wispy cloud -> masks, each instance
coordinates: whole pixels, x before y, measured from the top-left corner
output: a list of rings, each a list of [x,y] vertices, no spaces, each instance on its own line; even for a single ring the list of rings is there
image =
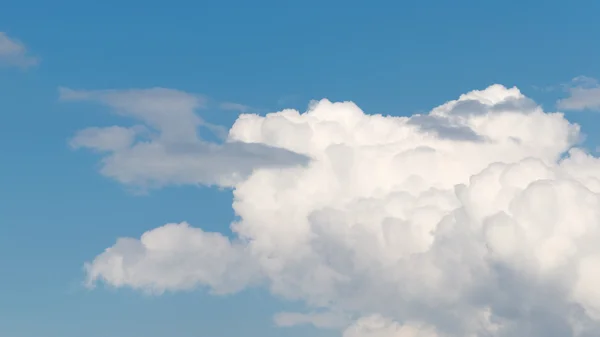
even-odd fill
[[[291,151],[260,144],[243,143],[228,139],[222,144],[212,143],[200,138],[197,128],[204,127],[224,138],[222,128],[205,122],[195,111],[204,106],[206,100],[204,96],[171,89],[161,88],[116,90],[77,90],[61,87],[58,92],[61,101],[79,101],[99,103],[108,107],[117,114],[136,120],[139,124],[128,126],[92,127],[78,131],[69,144],[74,148],[87,148],[108,154],[102,160],[102,173],[122,183],[142,188],[155,187],[171,184],[200,184],[229,186],[257,168],[291,166],[306,163],[308,159]]]
[[[351,321],[348,315],[338,312],[326,311],[328,312],[313,312],[309,313],[283,312],[277,313],[273,318],[275,325],[281,327],[289,327],[301,325],[312,325],[318,328],[339,328],[347,326]]]
[[[287,105],[293,104],[295,102],[299,99],[299,95],[295,94],[291,94],[289,95],[284,95],[284,96],[279,98],[276,103],[278,107],[283,107]]]
[[[257,109],[255,109],[247,105],[242,104],[238,103],[228,102],[224,102],[219,104],[219,106],[222,110],[235,111],[241,113],[248,113],[253,112]]]
[[[7,66],[12,66],[26,68],[39,64],[39,58],[30,55],[25,45],[20,41],[10,37],[4,32],[0,32],[0,65]]]
[[[572,80],[569,84],[565,85],[565,90],[569,93],[568,97],[561,99],[557,101],[557,106],[559,109],[579,111],[586,110],[600,110],[600,85],[596,79],[584,76],[578,76]]]

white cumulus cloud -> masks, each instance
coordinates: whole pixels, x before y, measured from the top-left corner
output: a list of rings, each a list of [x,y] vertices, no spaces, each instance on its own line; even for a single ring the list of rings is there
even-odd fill
[[[125,285],[152,293],[161,293],[167,290],[176,290],[190,289],[200,284],[208,285],[213,292],[222,294],[234,292],[243,288],[259,276],[255,263],[247,253],[247,247],[238,243],[233,243],[218,233],[207,233],[197,228],[192,228],[186,223],[177,224],[173,223],[146,233],[139,240],[121,239],[91,264],[86,265],[90,282],[102,277],[115,286]]]
[[[78,131],[69,143],[75,148],[86,148],[107,153],[103,159],[101,171],[104,175],[114,178],[122,183],[141,188],[158,187],[170,184],[201,184],[230,186],[252,172],[257,167],[280,167],[293,166],[306,163],[308,158],[285,149],[278,148],[258,143],[248,143],[231,139],[223,144],[211,143],[199,137],[198,129],[202,127],[221,136],[219,127],[206,122],[195,112],[203,107],[206,101],[205,97],[176,90],[163,88],[117,90],[97,90],[93,91],[58,88],[61,101],[76,102],[80,101],[97,103],[107,106],[119,115],[130,118],[138,123],[130,126],[91,127]]]
[[[252,114],[241,115],[229,131],[228,140],[284,149],[313,159],[305,166],[259,167],[234,184],[233,208],[239,219],[231,224],[234,240],[218,233],[208,233],[185,224],[169,224],[149,231],[140,238],[123,238],[86,264],[88,282],[157,292],[206,287],[217,293],[233,292],[250,286],[263,286],[282,299],[303,301],[312,312],[332,312],[356,319],[339,330],[346,337],[480,337],[489,336],[576,337],[596,336],[600,328],[600,197],[600,160],[576,146],[581,138],[579,126],[566,120],[563,114],[546,112],[515,88],[494,85],[482,90],[469,92],[422,115],[399,117],[367,114],[351,102],[335,103],[325,100],[312,103],[306,112],[286,110],[261,116]],[[310,314],[279,316],[280,325],[320,324],[319,316]],[[173,163],[181,172],[196,167],[189,161]],[[125,132],[110,148],[122,146],[128,139]]]
[[[0,32],[0,65],[21,67],[25,68],[39,64],[39,59],[36,57],[30,55],[26,47],[23,43],[16,39],[10,37],[4,32]]]

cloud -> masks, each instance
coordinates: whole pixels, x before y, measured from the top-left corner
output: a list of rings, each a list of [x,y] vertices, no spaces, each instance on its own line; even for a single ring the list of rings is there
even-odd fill
[[[103,128],[97,127],[92,127],[78,131],[77,133],[70,143],[73,148],[89,148],[104,152],[105,151],[117,151],[127,149],[134,143],[136,136],[142,131],[146,129],[142,127],[137,127],[129,128],[117,126]]]
[[[254,281],[261,275],[256,272],[255,263],[246,252],[247,248],[239,243],[232,243],[225,237],[216,233],[207,233],[199,229],[190,227],[186,222],[177,224],[173,223],[145,233],[140,240],[121,239],[112,247],[85,267],[88,272],[89,286],[93,286],[92,281],[103,278],[115,286],[127,285],[150,293],[159,294],[169,290],[184,290],[193,288],[200,283],[209,286],[214,293],[223,294],[238,291]],[[114,269],[117,264],[120,271]]]
[[[485,89],[473,91],[433,109],[426,118],[462,128],[479,136],[472,140],[430,131],[416,116],[400,117],[366,114],[352,102],[315,101],[306,112],[286,110],[264,116],[241,114],[229,132],[229,140],[281,148],[313,158],[306,166],[257,169],[234,185],[233,209],[239,218],[231,225],[233,239],[184,225],[158,227],[139,238],[123,238],[86,265],[89,283],[146,290],[175,290],[206,287],[220,293],[260,285],[281,299],[305,303],[308,314],[279,316],[280,326],[319,322],[314,313],[332,312],[356,319],[339,330],[347,337],[480,337],[485,336],[580,337],[595,336],[600,328],[600,245],[600,159],[577,147],[581,135],[579,126],[571,123],[560,113],[546,113],[516,89],[495,85]]]
[[[160,137],[168,141],[195,141],[197,137],[197,128],[203,124],[202,119],[194,111],[203,106],[206,100],[204,97],[175,90],[162,88],[117,90],[80,91],[62,87],[59,90],[59,99],[65,101],[88,101],[105,104],[121,115],[136,119],[146,124],[160,132]]]
[[[570,110],[600,110],[600,86],[597,80],[586,76],[580,76],[573,79],[571,84],[567,86],[567,90],[569,93],[569,97],[561,99],[557,102],[557,106],[559,109]]]
[[[249,113],[254,111],[255,110],[251,107],[243,104],[228,102],[224,102],[219,104],[219,107],[224,110],[235,111],[241,113]]]
[[[411,117],[408,123],[410,124],[419,126],[421,130],[434,132],[441,138],[470,141],[479,141],[483,138],[468,126],[454,124],[450,119],[433,115],[416,115]]]
[[[282,312],[274,315],[274,321],[277,326],[284,327],[289,327],[308,324],[312,325],[318,328],[342,328],[348,325],[349,319],[343,314],[332,312],[316,312],[306,313],[286,312]]]
[[[100,90],[94,91],[76,90],[60,87],[59,92],[59,100],[75,102],[79,101],[100,103],[110,108],[119,115],[130,118],[141,123],[129,126],[92,127],[78,131],[70,142],[73,148],[86,148],[107,153],[102,162],[101,172],[105,175],[125,184],[140,188],[159,187],[170,184],[201,184],[230,186],[260,167],[270,167],[276,168],[306,164],[308,158],[288,150],[257,143],[249,143],[228,139],[222,144],[207,142],[199,137],[198,130],[201,126],[215,133],[222,138],[226,138],[220,127],[206,122],[196,114],[196,110],[202,108],[206,102],[205,97],[171,89],[159,88],[119,90]]]
[[[403,324],[394,321],[388,318],[383,317],[379,315],[371,315],[360,319],[344,331],[343,337],[439,337],[436,331],[433,327],[417,323],[410,322]]]
[[[37,65],[39,63],[39,59],[30,55],[29,54],[25,45],[21,42],[15,39],[10,37],[4,32],[0,32],[0,65],[21,67],[25,68]]]

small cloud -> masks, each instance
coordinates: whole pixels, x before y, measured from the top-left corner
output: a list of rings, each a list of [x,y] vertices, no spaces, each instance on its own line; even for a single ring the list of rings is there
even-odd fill
[[[206,105],[206,98],[200,95],[188,93],[176,90],[158,87],[146,89],[109,90],[74,90],[69,88],[59,87],[59,100],[64,101],[86,101],[100,103],[109,107],[118,114],[136,119],[159,131],[162,137],[174,141],[195,140],[198,126],[203,125],[203,120],[194,111]]]
[[[584,76],[578,76],[571,80],[569,84],[564,85],[565,89],[569,94],[568,98],[564,98],[557,101],[557,107],[560,109],[577,111],[590,110],[596,111],[600,110],[600,85],[596,79]]]
[[[0,65],[9,66],[14,66],[23,68],[27,68],[39,64],[39,58],[31,56],[23,43],[13,38],[11,38],[4,32],[0,32]]]
[[[219,105],[220,109],[231,111],[235,111],[241,113],[248,113],[254,111],[252,107],[242,104],[230,102],[224,102]]]
[[[349,316],[343,314],[334,312],[316,312],[306,313],[286,312],[282,312],[275,315],[273,318],[275,325],[282,327],[291,327],[301,325],[312,325],[318,328],[339,328],[347,326],[350,322]]]
[[[574,86],[575,85],[586,88],[593,88],[598,86],[598,82],[599,81],[594,78],[585,76],[578,76],[574,78],[573,78],[571,82]]]

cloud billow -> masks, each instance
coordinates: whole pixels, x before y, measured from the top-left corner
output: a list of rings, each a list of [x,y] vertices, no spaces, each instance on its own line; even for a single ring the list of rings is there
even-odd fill
[[[195,228],[186,223],[173,223],[148,231],[139,238],[121,238],[86,265],[89,286],[99,282],[116,287],[128,287],[155,293],[205,287],[218,294],[233,293],[248,287],[263,286],[282,299],[304,301],[311,313],[281,313],[275,316],[277,325],[313,324],[319,327],[338,329],[344,337],[425,337],[594,336],[600,327],[600,245],[600,160],[576,146],[581,137],[579,126],[571,123],[560,113],[547,113],[515,89],[496,85],[473,91],[433,109],[426,115],[399,117],[366,114],[352,102],[317,101],[304,113],[288,109],[263,116],[242,114],[229,131],[228,141],[282,149],[312,159],[305,165],[258,168],[232,183],[234,190],[233,208],[239,218],[231,226],[235,239]],[[196,161],[174,161],[170,177],[163,183],[205,183],[211,179],[192,179]],[[117,152],[132,148],[129,131],[114,129],[115,139],[102,147]],[[125,164],[130,173],[141,169],[142,160]],[[234,155],[214,167],[236,162]]]

